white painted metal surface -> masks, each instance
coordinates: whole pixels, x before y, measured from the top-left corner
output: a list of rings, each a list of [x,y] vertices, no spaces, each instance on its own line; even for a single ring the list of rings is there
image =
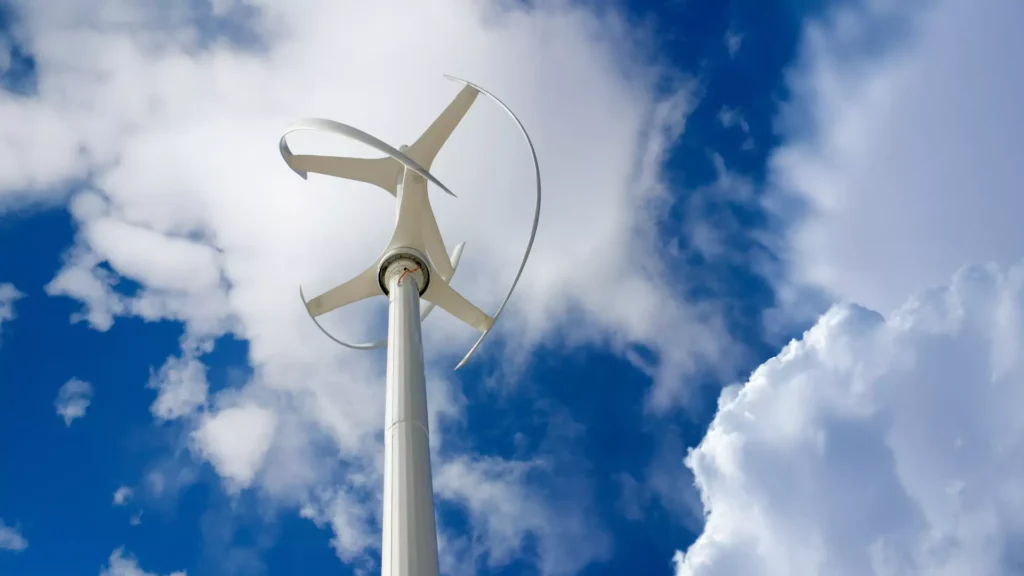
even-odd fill
[[[422,274],[406,272],[417,267],[411,260],[399,260],[389,266],[386,276],[390,294],[387,365],[383,534],[382,547],[382,576],[437,576],[439,571],[431,470],[424,365],[419,313],[419,284],[423,279]]]
[[[381,256],[357,277],[307,301],[300,286],[300,295],[315,324],[331,339],[346,347],[365,350],[382,347],[384,341],[352,345],[332,337],[315,318],[351,303],[382,294],[389,296],[389,316],[386,394],[384,508],[382,551],[382,576],[436,576],[438,572],[436,527],[434,515],[421,323],[436,305],[483,333],[455,369],[464,365],[477,349],[508,302],[529,257],[538,227],[541,199],[540,170],[533,144],[521,122],[503,102],[477,85],[450,77],[466,86],[414,144],[397,149],[351,126],[324,119],[302,119],[288,128],[279,143],[280,152],[291,169],[305,179],[312,172],[375,184],[393,195],[398,201],[395,230]],[[517,123],[532,153],[536,175],[536,205],[531,233],[523,258],[510,289],[493,317],[481,311],[450,286],[464,247],[458,244],[449,258],[428,197],[428,181],[454,196],[429,170],[433,160],[481,92],[497,102]],[[352,138],[389,156],[385,158],[363,159],[292,154],[285,137],[296,130],[320,130]],[[420,297],[429,303],[421,312]]]

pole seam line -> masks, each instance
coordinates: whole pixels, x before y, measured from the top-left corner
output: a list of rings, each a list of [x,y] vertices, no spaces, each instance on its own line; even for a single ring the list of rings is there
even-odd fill
[[[389,425],[387,429],[387,433],[389,433],[398,425],[404,423],[413,423],[427,434],[429,439],[429,431],[423,424],[416,420],[408,419],[401,419],[396,421]]]

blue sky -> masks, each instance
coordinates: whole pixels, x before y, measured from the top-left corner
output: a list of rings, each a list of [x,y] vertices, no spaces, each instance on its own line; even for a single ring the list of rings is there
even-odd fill
[[[294,286],[328,288],[364,267],[389,233],[391,199],[357,185],[294,177],[277,155],[276,138],[292,119],[317,115],[352,123],[396,145],[415,137],[454,94],[441,72],[476,80],[516,109],[537,143],[547,194],[536,253],[499,331],[467,368],[450,371],[473,337],[439,311],[425,325],[442,570],[454,575],[1011,574],[1020,570],[1024,433],[1011,409],[1024,390],[1024,277],[1019,187],[1024,75],[1005,59],[1023,47],[1013,25],[1024,13],[1012,0],[968,8],[956,1],[816,0],[470,4],[197,1],[176,8],[102,0],[0,3],[0,315],[0,575],[355,574],[378,572],[384,357],[333,347],[304,317]],[[531,173],[512,125],[480,100],[432,168],[461,198],[432,198],[448,245],[468,241],[456,287],[493,310],[529,225]],[[385,329],[379,304],[341,313],[330,327],[357,340]]]

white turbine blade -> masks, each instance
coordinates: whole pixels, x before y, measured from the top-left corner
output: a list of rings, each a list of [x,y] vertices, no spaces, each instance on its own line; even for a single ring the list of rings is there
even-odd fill
[[[450,195],[456,197],[451,191],[428,171],[402,152],[373,136],[354,127],[331,120],[315,118],[306,118],[293,123],[282,136],[279,142],[279,150],[287,162],[290,157],[294,157],[287,144],[286,136],[292,132],[303,130],[320,130],[342,135],[373,148],[395,159],[406,167],[437,186]],[[306,178],[304,173],[296,171],[301,177]]]
[[[463,296],[457,292],[446,282],[441,278],[435,278],[430,283],[422,298],[437,305],[465,323],[481,332],[487,332],[493,324],[493,319],[470,302]]]
[[[452,266],[448,259],[441,233],[429,202],[425,202],[422,208],[420,228],[423,247],[432,264],[444,278],[450,280],[454,271]]]
[[[505,308],[520,279],[531,252],[535,240],[538,227],[541,207],[542,195],[541,175],[536,151],[531,139],[523,124],[509,107],[492,93],[477,85],[462,79],[451,76],[445,75],[448,79],[470,86],[491,99],[501,107],[513,120],[519,128],[530,150],[535,170],[536,188],[536,200],[532,226],[528,242],[527,242],[523,259],[509,289],[494,315],[492,321],[492,326]],[[466,364],[476,351],[489,333],[490,328],[482,333],[475,343],[455,368],[457,370]]]
[[[295,171],[305,178],[305,174],[309,172],[364,182],[375,185],[389,192],[392,196],[396,196],[398,180],[402,170],[402,164],[391,158],[366,159],[312,155],[292,155],[285,158],[287,164]]]
[[[444,280],[450,281],[458,267],[465,244],[464,242],[457,245],[453,251],[451,258],[452,275]],[[424,321],[436,306],[434,303],[427,301],[421,312],[421,322]]]
[[[477,97],[478,92],[474,87],[466,85],[449,105],[435,120],[420,137],[417,141],[405,150],[406,155],[427,169],[431,167],[433,161],[454,130],[459,124]]]
[[[358,276],[310,300],[306,304],[307,311],[313,318],[347,305],[370,297],[383,294],[378,281],[377,266],[375,264]]]

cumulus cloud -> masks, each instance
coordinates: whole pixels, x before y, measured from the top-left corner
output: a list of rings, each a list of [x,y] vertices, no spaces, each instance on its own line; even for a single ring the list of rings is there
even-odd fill
[[[1024,116],[1018,112],[1024,98],[1024,67],[1008,65],[1007,55],[1024,53],[1024,41],[1015,24],[1024,20],[1024,4],[1014,0],[995,0],[982,5],[949,0],[910,2],[884,0],[854,3],[807,27],[800,63],[792,73],[790,87],[794,97],[785,122],[789,142],[773,155],[773,179],[783,194],[771,200],[778,207],[799,199],[804,214],[790,230],[788,247],[794,281],[824,289],[832,297],[857,302],[887,314],[907,295],[943,282],[964,264],[991,261],[1009,266],[1022,256],[1024,197],[1021,193]]]
[[[90,406],[93,394],[93,388],[91,384],[76,378],[73,378],[60,387],[54,404],[58,415],[64,419],[66,425],[70,426],[74,420],[85,416],[87,408]]]
[[[949,285],[922,292],[887,317],[854,305],[835,306],[815,326],[754,372],[745,386],[726,389],[719,402],[719,410],[703,441],[687,458],[701,493],[706,515],[704,532],[686,553],[677,554],[677,575],[745,574],[754,575],[971,574],[989,576],[1019,572],[1023,560],[1019,544],[1024,533],[1024,505],[1019,487],[1024,480],[1024,430],[1018,408],[1024,398],[1024,264],[1005,270],[994,264],[964,268]]]
[[[0,550],[4,550],[18,552],[25,550],[28,546],[28,541],[16,527],[6,525],[4,521],[0,518]]]
[[[114,549],[110,556],[107,565],[101,568],[100,576],[159,576],[157,573],[147,572],[140,567],[137,560],[129,554],[127,556],[123,548]],[[186,572],[182,571],[177,571],[169,574],[168,576],[186,576]]]
[[[235,488],[243,488],[249,485],[261,466],[272,441],[277,422],[274,412],[253,404],[247,404],[224,409],[207,417],[193,434],[193,438],[202,454],[212,463],[217,472]]]
[[[538,147],[547,193],[538,242],[516,297],[484,356],[505,350],[520,365],[534,346],[608,345],[621,350],[640,343],[656,354],[654,406],[668,409],[683,399],[681,375],[716,361],[729,341],[715,311],[683,302],[663,271],[653,230],[667,197],[660,170],[666,147],[682,129],[692,103],[684,81],[665,94],[665,72],[647,63],[635,37],[614,11],[593,12],[572,3],[550,0],[525,6],[457,2],[342,3],[317,0],[185,4],[171,8],[157,2],[59,0],[55,3],[16,2],[26,44],[36,58],[37,92],[27,96],[0,95],[0,131],[16,129],[3,141],[20,143],[0,156],[0,185],[9,205],[31,189],[34,201],[60,202],[64,181],[88,181],[68,204],[78,228],[76,241],[46,292],[81,301],[80,319],[103,331],[122,316],[184,321],[190,341],[206,341],[228,332],[248,341],[253,377],[245,386],[205,400],[211,411],[187,420],[197,451],[231,484],[258,488],[275,501],[303,508],[313,520],[329,518],[341,550],[376,544],[376,492],[339,502],[337,486],[379,486],[384,365],[379,356],[354,354],[329,344],[309,321],[296,295],[298,282],[314,295],[367,266],[387,239],[393,220],[393,199],[379,190],[316,176],[303,182],[279,159],[276,142],[287,124],[304,116],[321,116],[352,123],[395,145],[411,142],[458,90],[440,79],[444,71],[471,79],[498,93],[519,114]],[[433,199],[447,245],[468,241],[456,286],[485,309],[493,310],[512,277],[532,216],[530,159],[513,126],[499,110],[481,98],[431,168],[460,198]],[[196,412],[201,403],[199,368],[185,351],[157,376],[155,414],[162,419]],[[437,313],[426,328],[430,356],[447,372],[475,336],[444,313]],[[344,338],[361,339],[384,331],[379,303],[332,314],[326,325]],[[365,154],[360,148],[303,133],[292,148],[332,154]],[[431,397],[452,397],[453,382],[431,377]],[[546,564],[570,552],[545,543]],[[256,437],[239,437],[232,422],[254,427]]]

